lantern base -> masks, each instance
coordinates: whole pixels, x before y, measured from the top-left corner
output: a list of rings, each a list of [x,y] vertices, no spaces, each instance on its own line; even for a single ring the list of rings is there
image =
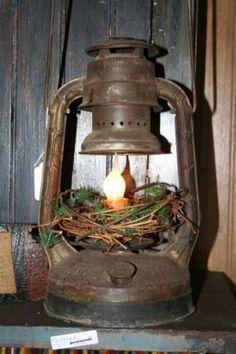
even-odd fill
[[[104,303],[90,303],[76,302],[66,299],[61,298],[49,293],[47,299],[44,305],[46,311],[49,316],[59,319],[75,322],[85,326],[109,328],[135,328],[154,327],[163,324],[182,319],[190,315],[194,312],[194,308],[192,304],[192,297],[190,293],[182,297],[167,301],[161,301],[153,303]]]
[[[48,286],[48,293],[44,305],[49,316],[78,323],[85,326],[112,328],[154,327],[158,325],[187,317],[195,310],[192,301],[189,271],[167,256],[149,253],[138,254],[127,252],[123,252],[115,254],[105,254],[99,251],[85,250],[63,260],[53,269],[49,271]]]

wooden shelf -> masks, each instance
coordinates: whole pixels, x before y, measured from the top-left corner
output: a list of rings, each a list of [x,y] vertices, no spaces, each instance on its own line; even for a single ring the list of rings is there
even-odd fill
[[[98,332],[99,344],[85,348],[89,349],[137,350],[170,352],[183,351],[225,353],[236,353],[236,303],[227,281],[221,273],[208,273],[207,277],[196,275],[193,276],[193,288],[197,303],[197,310],[192,316],[184,320],[152,329],[143,329],[123,330],[117,329],[113,330],[96,328]],[[77,325],[49,318],[45,313],[43,306],[43,302],[25,302],[23,303],[4,303],[0,304],[0,346],[9,347],[23,347],[50,348],[50,337],[54,335],[65,334],[86,330],[88,329]]]

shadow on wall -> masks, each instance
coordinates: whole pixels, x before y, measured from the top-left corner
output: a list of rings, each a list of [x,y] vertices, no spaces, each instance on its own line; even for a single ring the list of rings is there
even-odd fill
[[[204,94],[206,54],[207,14],[207,2],[203,2],[199,1],[198,45],[197,52],[197,70],[196,74],[197,96],[197,108],[194,120],[195,125],[196,153],[198,173],[198,178],[201,218],[200,231],[198,241],[193,254],[191,267],[194,269],[199,269],[203,270],[207,269],[208,260],[217,235],[219,223],[219,214],[217,190],[216,172],[212,120],[217,105],[216,98],[217,87],[216,86],[216,19],[216,5],[214,1],[212,3],[212,36],[213,40],[212,53],[213,62],[214,104],[212,110]]]

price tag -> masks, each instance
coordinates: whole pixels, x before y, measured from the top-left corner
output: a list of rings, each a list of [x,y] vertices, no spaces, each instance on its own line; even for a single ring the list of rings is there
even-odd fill
[[[43,168],[43,159],[44,153],[42,153],[39,157],[34,165],[34,196],[35,200],[40,201],[41,184],[42,180]]]
[[[99,343],[98,342],[98,337],[97,332],[96,330],[92,330],[90,331],[86,331],[69,334],[53,336],[50,338],[51,344],[53,350],[71,348],[86,346]]]

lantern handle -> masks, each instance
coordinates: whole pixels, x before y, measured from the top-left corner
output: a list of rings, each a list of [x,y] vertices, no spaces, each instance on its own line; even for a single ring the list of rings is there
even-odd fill
[[[53,219],[55,206],[59,196],[61,179],[61,170],[64,146],[66,118],[65,113],[69,106],[74,100],[83,97],[84,80],[83,76],[82,78],[75,79],[67,83],[60,88],[55,95],[49,107],[48,114],[48,131],[44,163],[43,178],[42,182],[39,218],[39,224],[45,224],[50,223]]]
[[[157,78],[156,81],[157,93],[158,97],[162,98],[168,101],[172,109],[171,112],[176,113],[176,134],[177,156],[179,183],[179,188],[183,188],[188,190],[188,192],[184,199],[185,201],[185,211],[186,215],[191,222],[186,222],[182,225],[174,236],[173,240],[164,252],[173,258],[179,263],[184,266],[188,265],[194,247],[197,239],[199,220],[199,204],[197,180],[196,166],[195,149],[194,143],[192,115],[193,111],[188,98],[184,91],[177,85],[171,81],[161,78]]]

